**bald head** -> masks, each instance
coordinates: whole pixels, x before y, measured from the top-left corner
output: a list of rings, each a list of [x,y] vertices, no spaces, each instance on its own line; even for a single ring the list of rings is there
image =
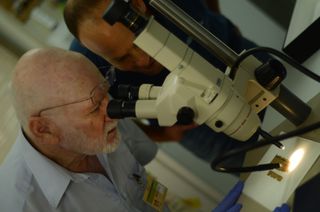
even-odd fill
[[[94,65],[90,61],[80,54],[56,48],[49,49],[35,49],[28,52],[21,57],[16,66],[13,73],[12,82],[13,102],[20,122],[26,131],[28,127],[28,118],[39,113],[40,110],[52,106],[62,104],[85,97],[89,95],[87,88],[97,83],[102,80],[102,76]]]

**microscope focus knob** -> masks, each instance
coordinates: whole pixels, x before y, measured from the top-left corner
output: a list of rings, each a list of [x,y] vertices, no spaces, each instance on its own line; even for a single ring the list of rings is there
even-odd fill
[[[181,107],[178,112],[177,115],[177,124],[187,125],[192,123],[195,116],[195,114],[192,108],[188,107],[184,106],[186,107]]]

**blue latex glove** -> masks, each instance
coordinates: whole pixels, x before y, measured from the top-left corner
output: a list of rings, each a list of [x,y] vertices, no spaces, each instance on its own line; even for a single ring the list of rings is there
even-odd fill
[[[288,205],[286,204],[282,204],[281,207],[276,207],[274,210],[274,212],[290,212],[290,209]]]
[[[241,210],[242,206],[241,204],[237,203],[238,200],[242,192],[244,185],[244,183],[240,181],[231,189],[227,195],[222,201],[212,212],[238,212]]]

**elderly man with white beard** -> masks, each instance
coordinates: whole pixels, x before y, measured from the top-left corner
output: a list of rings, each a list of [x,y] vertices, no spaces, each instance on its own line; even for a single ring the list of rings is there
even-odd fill
[[[14,106],[22,129],[13,147],[0,168],[0,211],[101,211],[154,211],[154,207],[143,200],[147,179],[143,165],[152,159],[156,152],[156,145],[130,120],[112,120],[106,114],[106,106],[108,102],[108,82],[91,62],[78,53],[74,53],[59,49],[37,49],[29,51],[20,58],[13,72],[12,83],[12,91]]]

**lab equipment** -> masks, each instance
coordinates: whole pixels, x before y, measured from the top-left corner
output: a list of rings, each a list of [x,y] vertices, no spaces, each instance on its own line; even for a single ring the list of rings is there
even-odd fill
[[[296,97],[280,83],[285,76],[285,68],[281,63],[275,60],[263,64],[253,56],[247,57],[237,69],[231,69],[233,79],[213,66],[153,19],[152,15],[148,17],[141,14],[132,7],[130,3],[122,1],[114,1],[107,10],[103,18],[111,24],[120,21],[135,33],[136,37],[134,44],[138,46],[170,71],[162,86],[155,86],[148,84],[143,84],[139,88],[125,87],[119,92],[123,99],[110,101],[107,109],[108,115],[112,118],[134,117],[143,118],[156,118],[161,126],[171,126],[177,123],[186,124],[194,122],[201,124],[205,123],[216,132],[222,132],[238,140],[244,141],[250,138],[258,129],[261,124],[257,114],[271,103],[290,120],[297,125],[303,122],[309,116],[310,108]],[[171,2],[167,1],[156,1],[152,0],[148,3],[167,14],[182,28],[229,66],[233,66],[240,57]]]

